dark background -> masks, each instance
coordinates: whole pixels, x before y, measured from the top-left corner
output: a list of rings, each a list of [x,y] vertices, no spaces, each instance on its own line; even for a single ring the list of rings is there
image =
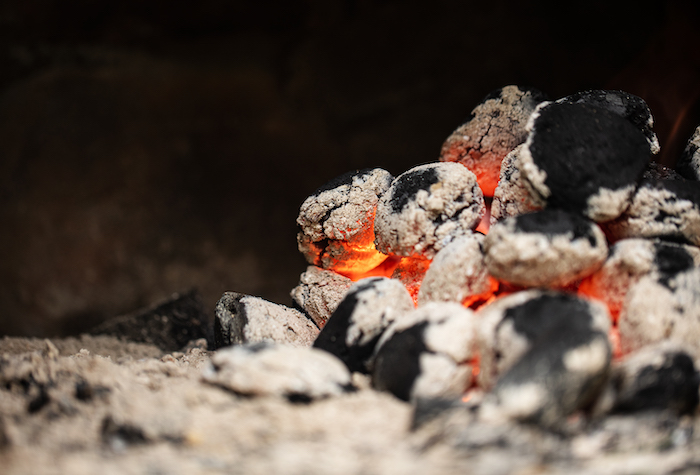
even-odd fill
[[[21,0],[0,4],[0,335],[63,335],[83,330],[109,317],[128,312],[193,287],[199,288],[210,310],[223,291],[236,290],[285,304],[306,263],[296,250],[295,219],[302,200],[327,180],[353,169],[380,165],[396,175],[417,164],[436,160],[441,143],[489,91],[508,84],[533,85],[555,98],[587,88],[621,88],[645,97],[653,109],[667,164],[672,162],[696,125],[700,70],[698,25],[700,16],[694,2],[596,1],[551,2],[286,0],[266,2],[209,0],[183,3],[161,0]]]

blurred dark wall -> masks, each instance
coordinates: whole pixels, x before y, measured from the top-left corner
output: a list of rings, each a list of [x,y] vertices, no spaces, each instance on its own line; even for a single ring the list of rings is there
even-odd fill
[[[200,289],[210,309],[224,290],[236,290],[290,305],[289,291],[306,265],[296,250],[295,217],[302,200],[327,180],[350,169],[379,166],[397,174],[417,164],[436,160],[442,141],[489,91],[507,84],[535,85],[555,98],[586,88],[602,87],[636,61],[660,35],[669,10],[664,2],[514,2],[299,1],[248,2],[217,0],[184,3],[159,0],[22,0],[0,4],[0,334],[45,335],[75,333],[103,320],[195,286]]]

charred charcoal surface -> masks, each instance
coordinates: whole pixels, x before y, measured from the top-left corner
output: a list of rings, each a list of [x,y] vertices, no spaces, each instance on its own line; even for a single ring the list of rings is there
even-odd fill
[[[404,401],[409,401],[414,382],[421,372],[420,363],[420,355],[429,351],[423,340],[423,335],[428,322],[423,322],[405,330],[396,333],[383,344],[374,361],[374,369],[372,374],[373,384],[376,389],[388,391]]]
[[[438,182],[439,178],[435,168],[422,168],[406,172],[391,190],[391,195],[389,202],[394,213],[400,213],[410,201],[414,201],[417,193],[421,190],[429,192],[432,185]]]
[[[700,126],[695,129],[695,130],[692,136],[689,140],[681,156],[676,165],[676,170],[684,177],[688,179],[697,181],[700,180]]]
[[[313,266],[309,266],[305,272],[301,274],[299,284],[290,292],[294,301],[302,310],[308,314],[318,327],[322,328],[352,285],[352,281],[348,278],[330,271]]]

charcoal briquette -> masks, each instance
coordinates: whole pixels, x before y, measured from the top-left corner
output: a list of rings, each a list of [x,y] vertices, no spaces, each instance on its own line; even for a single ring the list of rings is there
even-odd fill
[[[532,187],[527,180],[522,179],[520,154],[524,145],[521,144],[508,154],[502,161],[498,185],[493,196],[490,221],[491,225],[505,218],[540,210],[545,208],[546,202]]]
[[[309,266],[306,271],[301,274],[299,283],[290,293],[295,303],[309,315],[319,328],[323,327],[330,316],[335,310],[353,283],[350,279],[332,271],[319,268],[315,266]]]
[[[700,126],[695,129],[695,130],[688,142],[681,156],[676,164],[676,169],[684,178],[696,181],[700,180]]]

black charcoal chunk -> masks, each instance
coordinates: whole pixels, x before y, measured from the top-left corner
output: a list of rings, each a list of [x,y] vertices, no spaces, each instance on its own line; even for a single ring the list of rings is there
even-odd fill
[[[524,286],[538,286],[565,287],[594,272],[602,265],[607,256],[607,244],[603,232],[596,224],[581,216],[558,209],[549,208],[544,210],[508,218],[493,225],[484,241],[485,262],[492,276],[509,283]]]
[[[633,237],[658,238],[682,241],[698,246],[700,242],[700,183],[696,181],[664,180],[644,180],[632,198],[629,208],[618,218],[605,225],[609,235],[614,240]]]
[[[297,310],[293,309],[267,301],[261,298],[233,292],[225,292],[217,303],[214,335],[216,348],[232,345],[261,342],[271,342],[286,343],[296,346],[311,346],[319,332],[318,328],[302,313]]]
[[[676,165],[676,169],[680,175],[687,179],[696,181],[700,180],[700,125],[693,133]]]
[[[475,343],[475,317],[473,312],[455,303],[433,302],[414,310],[393,323],[385,332],[378,343],[372,371],[372,381],[375,388],[393,393],[397,397],[405,401],[430,398],[459,398],[472,383],[473,373],[472,359],[474,355]]]
[[[642,177],[643,180],[673,180],[682,181],[686,179],[672,168],[665,166],[654,161],[650,161]]]
[[[637,184],[648,164],[651,154],[646,138],[637,128],[624,118],[605,109],[584,104],[544,103],[534,112],[528,125],[530,133],[520,155],[522,176],[546,202],[548,207],[557,207],[580,213],[597,222],[604,222],[618,217],[627,207]]]
[[[570,95],[558,100],[557,103],[582,104],[587,104],[596,107],[602,108],[614,113],[626,119],[641,131],[645,136],[649,144],[650,150],[653,155],[659,154],[660,148],[658,139],[653,130],[654,120],[651,111],[645,101],[641,98],[635,95],[619,90],[587,90]]]
[[[520,87],[511,85],[492,92],[473,110],[471,119],[456,129],[446,140],[442,146],[440,160],[444,162],[454,162],[461,163],[474,173],[485,196],[493,196],[498,180],[501,162],[506,155],[525,140],[527,136],[525,128],[528,118],[538,104],[547,99],[543,93],[533,88]]]
[[[471,233],[478,225],[485,211],[485,206],[482,193],[477,184],[474,174],[461,165],[454,163],[433,163],[416,167],[404,173],[395,179],[390,188],[382,197],[377,206],[374,231],[376,236],[375,243],[378,250],[384,253],[402,256],[419,256],[430,258],[450,241],[459,236]]]
[[[313,344],[314,347],[327,351],[342,360],[351,371],[367,372],[377,343],[385,329],[395,320],[414,308],[413,301],[407,290],[399,281],[387,278],[375,277],[360,280],[353,285],[328,320]]]
[[[212,355],[210,364],[203,372],[203,380],[242,395],[253,396],[284,396],[292,401],[308,401],[342,394],[352,389],[350,372],[342,362],[326,352],[312,348],[305,348],[288,345],[260,342],[221,349]]]
[[[305,272],[301,274],[299,284],[290,292],[295,303],[308,314],[318,327],[322,328],[352,285],[352,281],[348,278],[329,270],[325,270],[314,266],[309,266]]]
[[[541,210],[546,206],[546,202],[532,187],[527,180],[521,178],[522,174],[521,170],[522,166],[520,155],[524,145],[519,145],[502,160],[499,181],[494,193],[491,208],[490,224],[493,224],[505,218]]]

